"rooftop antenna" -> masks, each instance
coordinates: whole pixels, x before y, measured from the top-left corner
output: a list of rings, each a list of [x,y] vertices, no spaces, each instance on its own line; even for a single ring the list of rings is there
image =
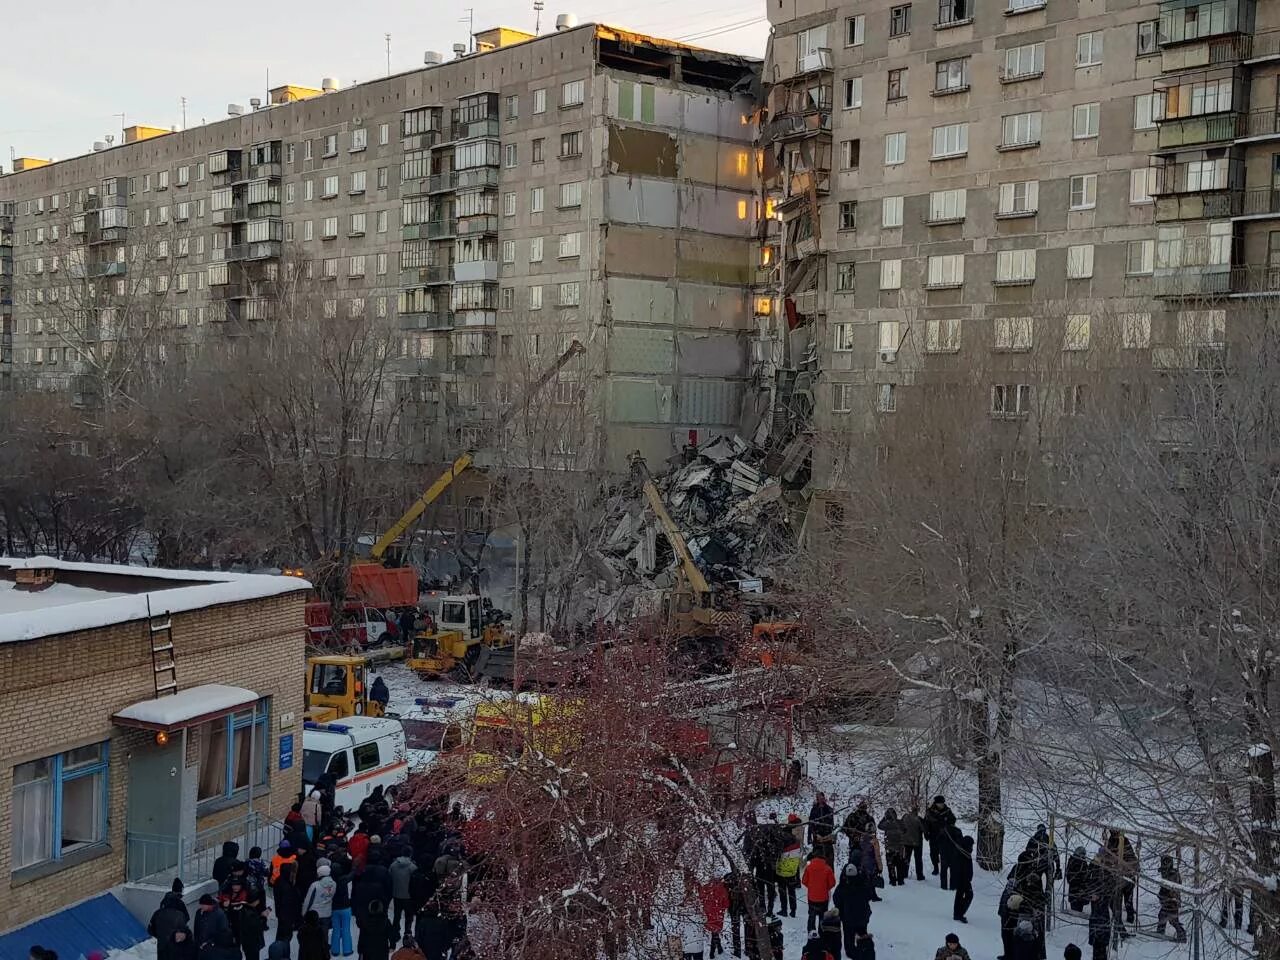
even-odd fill
[[[120,118],[121,130],[121,142],[124,143],[125,139],[124,135],[126,114],[124,112],[112,115]]]
[[[389,32],[384,35],[386,44],[386,53],[387,75],[391,75],[391,35]]]
[[[535,35],[540,33],[540,16],[545,7],[544,0],[534,0],[533,4],[533,8],[535,12]]]
[[[187,113],[186,115],[187,98],[183,96],[180,98],[182,110],[182,125],[184,131],[187,127]]]
[[[465,8],[466,16],[459,18],[459,22],[468,22],[469,26],[468,33],[468,43],[469,51],[475,53],[474,42],[474,8]]]

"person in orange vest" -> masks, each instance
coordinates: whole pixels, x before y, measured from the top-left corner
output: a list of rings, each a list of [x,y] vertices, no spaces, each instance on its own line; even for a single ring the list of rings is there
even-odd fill
[[[801,877],[801,882],[805,888],[808,907],[807,932],[812,933],[819,931],[823,916],[828,908],[831,894],[837,884],[834,872],[822,854],[816,849],[811,852]]]
[[[272,858],[269,878],[269,882],[273,887],[280,875],[282,866],[287,863],[297,864],[297,856],[288,840],[281,840],[276,853]]]

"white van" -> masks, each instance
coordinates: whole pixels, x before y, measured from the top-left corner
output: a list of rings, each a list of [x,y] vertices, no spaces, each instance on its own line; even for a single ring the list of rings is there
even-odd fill
[[[303,774],[304,790],[310,790],[324,773],[332,773],[336,779],[335,804],[353,812],[376,786],[389,787],[407,780],[409,769],[404,730],[398,720],[384,717],[353,716],[327,723],[305,722],[303,736]]]

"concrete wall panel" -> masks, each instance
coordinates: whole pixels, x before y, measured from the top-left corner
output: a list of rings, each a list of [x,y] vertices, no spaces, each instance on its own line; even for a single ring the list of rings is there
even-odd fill
[[[667,278],[675,275],[677,247],[671,234],[660,233],[656,234],[643,228],[612,224],[608,228],[605,243],[605,257],[611,271]]]
[[[675,293],[668,281],[615,277],[608,279],[608,293],[613,321],[620,323],[658,324],[671,324],[676,315]]]
[[[674,333],[669,330],[614,326],[609,335],[609,365],[612,372],[625,373],[669,374],[675,371]]]
[[[677,194],[674,183],[666,181],[647,180],[624,176],[610,176],[606,188],[606,216],[611,220],[626,223],[645,224],[650,226],[673,227],[677,225]]]
[[[736,381],[714,380],[685,380],[680,383],[676,408],[676,418],[678,422],[694,425],[729,425],[737,423],[741,402],[742,385]]]
[[[748,297],[742,289],[685,282],[679,285],[677,301],[675,305],[676,323],[683,327],[710,328],[740,330],[749,328],[748,307]]]
[[[747,372],[746,339],[734,333],[682,332],[678,335],[678,348],[677,363],[681,373],[702,377],[743,377]]]
[[[641,128],[610,125],[608,131],[608,160],[612,173],[671,178],[677,177],[677,145],[675,137],[663,132]]]

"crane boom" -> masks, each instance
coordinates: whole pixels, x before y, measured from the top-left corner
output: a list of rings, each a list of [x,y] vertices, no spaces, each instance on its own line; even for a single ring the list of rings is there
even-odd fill
[[[680,561],[683,572],[694,594],[703,600],[710,597],[712,590],[705,577],[694,561],[684,538],[671,517],[660,494],[649,473],[643,456],[638,451],[631,454],[630,463],[637,477],[642,483],[643,492],[664,530],[669,542]]]
[[[401,537],[474,461],[474,451],[468,450],[460,455],[414,502],[397,521],[386,530],[371,550],[371,556],[376,561],[380,560],[392,544]],[[493,432],[500,432],[519,411],[527,407],[532,400],[571,359],[586,350],[576,338],[561,355],[549,366],[518,400],[509,405],[499,417],[493,428]]]

